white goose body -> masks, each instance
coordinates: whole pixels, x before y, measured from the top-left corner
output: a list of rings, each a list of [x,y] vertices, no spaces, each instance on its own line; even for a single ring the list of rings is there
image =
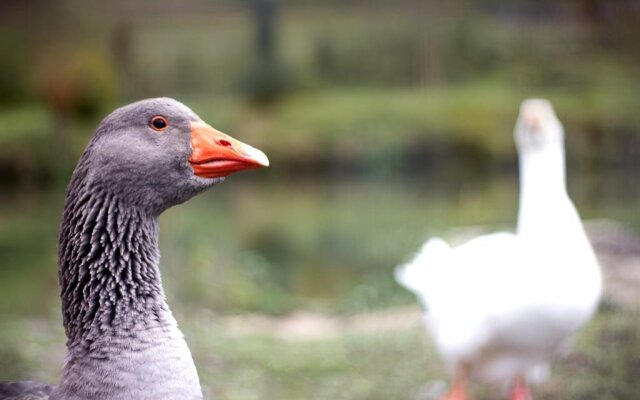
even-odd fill
[[[598,264],[577,212],[566,191],[562,126],[555,116],[550,103],[542,100],[528,100],[523,103],[515,134],[520,158],[520,204],[517,233],[498,233],[478,237],[453,249],[440,239],[430,239],[412,261],[397,270],[397,281],[417,294],[426,307],[425,322],[445,362],[454,370],[466,369],[465,373],[485,381],[501,383],[518,378],[541,378],[550,358],[561,344],[589,320],[599,301],[601,290],[601,278]]]

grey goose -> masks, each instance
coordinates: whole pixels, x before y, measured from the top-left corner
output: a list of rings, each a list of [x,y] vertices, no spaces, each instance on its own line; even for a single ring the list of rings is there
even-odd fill
[[[223,181],[227,175],[242,170],[268,166],[269,162],[264,153],[216,130],[202,121],[193,111],[178,101],[168,98],[154,98],[140,101],[115,110],[101,122],[75,168],[67,191],[58,244],[58,266],[64,328],[67,338],[67,355],[61,379],[55,386],[29,381],[0,383],[0,399],[100,400],[123,399],[203,399],[197,372],[188,347],[166,302],[159,269],[158,216],[164,211]]]

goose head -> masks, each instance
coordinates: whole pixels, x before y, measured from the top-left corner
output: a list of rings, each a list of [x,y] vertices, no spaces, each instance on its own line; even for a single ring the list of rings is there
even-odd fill
[[[549,101],[542,99],[528,99],[522,102],[518,119],[516,123],[514,135],[516,144],[520,152],[527,153],[535,153],[559,146],[562,146],[564,134],[562,125],[555,113],[552,105]]]
[[[243,170],[269,166],[269,160],[263,152],[239,141],[211,127],[186,106],[171,98],[157,98],[139,101],[117,109],[102,121],[82,157],[77,169],[84,169],[83,183],[92,188],[98,188],[151,213],[157,214],[174,205],[184,202],[198,193],[224,180],[227,175]]]

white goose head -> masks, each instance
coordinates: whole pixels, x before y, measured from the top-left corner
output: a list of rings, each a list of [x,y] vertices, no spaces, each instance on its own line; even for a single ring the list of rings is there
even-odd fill
[[[548,100],[540,99],[527,99],[521,104],[519,117],[516,124],[514,133],[516,145],[521,154],[542,152],[549,148],[563,148],[564,132],[563,127],[556,115],[552,105]]]

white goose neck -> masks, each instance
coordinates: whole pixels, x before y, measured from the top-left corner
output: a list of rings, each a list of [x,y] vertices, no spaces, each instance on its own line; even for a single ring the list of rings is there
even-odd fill
[[[562,224],[567,217],[574,219],[575,210],[567,194],[566,187],[564,149],[562,144],[539,149],[520,150],[520,203],[518,221],[518,234],[525,234],[537,233],[541,230],[548,232],[550,225]]]

